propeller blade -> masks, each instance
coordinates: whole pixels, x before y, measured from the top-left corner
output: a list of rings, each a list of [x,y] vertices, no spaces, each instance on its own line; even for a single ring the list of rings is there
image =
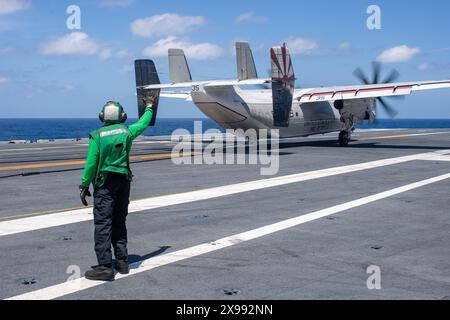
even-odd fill
[[[357,68],[353,73],[354,76],[360,80],[363,84],[368,85],[373,84],[388,83],[395,82],[400,76],[397,70],[393,69],[383,82],[380,82],[381,75],[382,69],[382,64],[378,62],[373,62],[372,65],[373,71],[373,75],[372,82],[370,81],[361,68]],[[378,123],[378,103],[380,103],[382,107],[389,117],[393,118],[399,113],[395,109],[388,104],[384,99],[380,97],[381,98],[376,98],[375,105],[373,106],[373,110],[375,114],[375,119],[374,123]],[[404,96],[393,96],[388,98],[404,99]]]
[[[389,75],[383,82],[384,83],[391,83],[396,81],[400,76],[399,72],[395,69],[393,69]]]
[[[364,73],[361,68],[357,68],[353,73],[353,75],[357,78],[363,83],[367,85],[371,83],[370,82]]]
[[[394,118],[398,113],[397,111],[388,104],[381,98],[378,98],[378,100],[382,106],[385,112],[392,118]]]
[[[380,75],[381,71],[381,64],[378,62],[374,62],[372,63],[373,71],[373,79],[372,84],[378,84],[379,82]]]
[[[375,115],[375,119],[372,122],[372,124],[377,124],[378,122],[378,117],[377,106],[377,102],[375,99],[375,105],[374,103],[373,111]]]

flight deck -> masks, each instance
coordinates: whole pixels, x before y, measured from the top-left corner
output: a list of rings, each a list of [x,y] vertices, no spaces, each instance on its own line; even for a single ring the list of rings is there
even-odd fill
[[[450,133],[449,129],[398,130],[360,130],[355,132],[349,147],[338,147],[336,134],[281,140],[279,148],[279,172],[274,176],[260,176],[260,165],[175,165],[171,159],[173,144],[168,137],[145,137],[135,141],[130,164],[134,174],[128,223],[130,274],[117,276],[114,282],[93,282],[80,278],[96,261],[93,245],[92,207],[84,208],[80,203],[78,188],[87,150],[87,139],[31,143],[0,143],[0,251],[0,299],[332,299],[450,299]],[[370,287],[373,267],[379,271],[379,287]]]

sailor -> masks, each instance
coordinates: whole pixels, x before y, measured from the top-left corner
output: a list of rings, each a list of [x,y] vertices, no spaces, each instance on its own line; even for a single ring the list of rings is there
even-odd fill
[[[93,212],[95,229],[94,233],[95,243],[95,250],[99,265],[93,267],[85,273],[85,277],[90,280],[113,281],[114,277],[111,245],[113,246],[116,262],[114,267],[118,273],[125,274],[129,272],[128,260],[126,219],[128,212],[130,189],[130,183],[132,179],[132,173],[130,169],[129,156],[133,140],[144,132],[151,122],[155,97],[150,97],[144,101],[146,108],[144,113],[138,122],[127,127],[124,123],[128,117],[120,103],[112,101],[106,103],[99,115],[100,119],[105,125],[89,134],[89,145],[84,173],[79,187],[81,202],[87,207],[86,196],[91,197],[89,187],[92,182],[94,189],[94,207]]]

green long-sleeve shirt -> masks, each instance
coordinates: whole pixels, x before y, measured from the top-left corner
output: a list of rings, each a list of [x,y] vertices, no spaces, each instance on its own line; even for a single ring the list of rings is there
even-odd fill
[[[92,182],[95,187],[100,187],[106,178],[107,172],[114,172],[124,174],[131,180],[131,172],[129,168],[129,155],[133,140],[141,135],[149,125],[153,115],[153,109],[147,108],[142,117],[135,123],[127,127],[126,125],[120,124],[105,126],[90,133],[89,138],[89,145],[86,162],[83,175],[81,179],[81,187],[88,187]]]

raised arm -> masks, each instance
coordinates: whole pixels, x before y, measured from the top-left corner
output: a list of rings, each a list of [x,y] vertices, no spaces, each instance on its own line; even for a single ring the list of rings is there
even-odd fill
[[[150,103],[149,105],[148,103],[144,113],[140,119],[139,120],[139,121],[129,126],[128,128],[133,140],[143,133],[145,130],[149,125],[152,119],[153,115],[153,105]]]

